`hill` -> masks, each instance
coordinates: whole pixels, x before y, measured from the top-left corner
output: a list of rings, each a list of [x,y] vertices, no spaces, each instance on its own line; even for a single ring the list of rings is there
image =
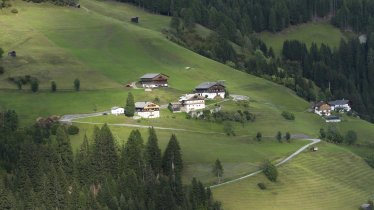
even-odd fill
[[[279,181],[276,183],[271,183],[262,175],[254,177],[229,185],[216,188],[213,192],[216,198],[223,201],[223,204],[226,210],[241,209],[304,209],[356,209],[363,203],[373,195],[372,187],[374,183],[373,179],[374,171],[362,161],[362,159],[346,150],[336,146],[327,144],[319,145],[319,151],[314,153],[309,151],[302,154],[295,159],[279,168]],[[267,190],[260,190],[256,183],[263,182],[267,186]]]
[[[165,110],[160,119],[139,121],[122,117],[116,118],[109,116],[80,120],[95,123],[129,123],[141,126],[157,126],[192,130],[188,132],[158,129],[160,143],[163,149],[171,133],[177,133],[187,162],[186,179],[196,175],[206,182],[212,182],[210,167],[216,158],[221,158],[226,170],[226,178],[232,178],[256,169],[259,163],[265,158],[277,160],[292,152],[304,143],[296,141],[290,144],[275,143],[273,138],[277,131],[308,134],[316,137],[320,128],[327,125],[320,117],[307,112],[309,103],[295,95],[295,93],[284,87],[234,69],[196,54],[167,40],[161,32],[169,23],[168,17],[148,13],[134,6],[112,2],[81,0],[82,9],[53,6],[49,4],[34,4],[18,1],[13,2],[20,11],[18,15],[11,14],[8,10],[0,14],[0,39],[5,51],[16,50],[19,56],[15,59],[7,57],[2,61],[6,70],[5,74],[0,76],[0,108],[5,109],[15,109],[22,120],[23,125],[28,125],[34,122],[37,117],[42,116],[84,113],[108,110],[113,106],[123,106],[128,92],[132,92],[139,101],[152,100],[156,97],[160,98],[162,104],[175,100],[182,94],[189,92],[201,82],[207,81],[224,80],[231,94],[237,94],[249,96],[249,110],[256,114],[256,121],[243,125],[233,123],[237,133],[236,137],[222,136],[223,124],[189,120],[182,114],[172,114]],[[156,90],[149,93],[142,90],[133,90],[124,86],[130,82],[137,81],[141,75],[149,72],[161,72],[170,76],[170,88]],[[374,135],[373,125],[361,120],[347,117],[340,127],[342,133],[353,128],[359,129],[359,142],[371,142]],[[8,81],[8,77],[30,75],[38,78],[41,90],[37,93],[31,93],[27,84],[20,92],[15,85]],[[126,141],[130,128],[111,125],[119,145]],[[72,137],[72,143],[75,149],[80,145],[85,131],[91,131],[93,126],[76,122],[81,130],[80,135]],[[286,110],[295,113],[296,121],[285,120],[280,114]],[[251,140],[259,130],[267,137],[263,143],[258,143]],[[76,77],[81,80],[81,91],[77,92],[73,91],[73,81]],[[58,93],[51,93],[49,88],[51,80],[57,81]],[[235,103],[230,102],[223,105],[229,110],[236,110],[240,107]],[[140,17],[140,24],[132,24],[129,18],[135,15]],[[361,161],[356,170],[371,171]],[[230,206],[230,201],[221,196],[224,205]],[[357,195],[365,195],[359,191]]]

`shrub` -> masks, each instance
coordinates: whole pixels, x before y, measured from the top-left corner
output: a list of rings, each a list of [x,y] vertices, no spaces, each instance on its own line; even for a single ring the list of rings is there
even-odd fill
[[[277,181],[278,173],[277,168],[269,161],[265,161],[264,165],[263,166],[263,172],[268,179],[273,182],[276,182]]]
[[[50,129],[52,135],[56,135],[56,132],[58,128],[60,125],[58,124],[53,124]]]
[[[5,71],[3,67],[1,65],[0,67],[0,75],[4,74]]]
[[[31,91],[33,92],[37,92],[39,89],[39,85],[38,80],[34,79],[32,80],[31,81]]]
[[[282,114],[283,117],[287,120],[295,120],[295,117],[293,113],[287,111],[283,111]]]
[[[258,186],[261,190],[265,190],[266,189],[266,185],[263,183],[259,183],[257,184]]]
[[[17,14],[18,12],[19,11],[15,8],[14,7],[11,11],[12,13]]]
[[[357,139],[357,135],[355,131],[351,130],[350,130],[346,133],[345,138],[345,142],[350,145],[351,145],[355,143],[356,143]]]
[[[75,135],[79,133],[79,128],[78,127],[74,125],[70,125],[67,130],[69,135]]]

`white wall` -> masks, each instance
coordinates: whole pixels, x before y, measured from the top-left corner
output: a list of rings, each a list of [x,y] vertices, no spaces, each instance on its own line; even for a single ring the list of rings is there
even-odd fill
[[[198,93],[199,95],[209,99],[214,99],[217,95],[221,97],[222,98],[226,97],[225,96],[225,92],[219,92],[217,93]]]
[[[137,112],[138,115],[143,118],[159,118],[160,116],[160,112],[158,111],[155,111],[151,112]]]
[[[124,108],[119,108],[117,109],[111,110],[111,114],[115,115],[119,115],[124,114]]]

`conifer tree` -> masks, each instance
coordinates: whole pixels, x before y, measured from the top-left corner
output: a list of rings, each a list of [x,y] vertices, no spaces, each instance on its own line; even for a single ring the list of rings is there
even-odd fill
[[[159,173],[161,169],[161,151],[158,145],[158,141],[156,133],[154,128],[152,127],[153,128],[149,128],[149,136],[148,141],[146,146],[145,151],[146,164],[150,166],[150,167],[156,175],[159,174]]]
[[[121,154],[121,171],[124,171],[124,168],[130,169],[134,170],[138,177],[138,178],[142,178],[143,177],[144,165],[143,150],[144,146],[143,144],[143,140],[139,131],[140,130],[133,130],[130,134],[129,138],[124,147]]]
[[[218,158],[215,162],[214,166],[213,167],[213,172],[214,174],[217,178],[218,183],[220,183],[223,175],[224,170],[221,163],[219,159]]]
[[[135,113],[135,105],[134,98],[131,92],[129,92],[127,97],[125,109],[125,115],[128,117],[133,117]]]
[[[56,137],[57,147],[56,149],[58,154],[60,155],[62,163],[62,168],[65,173],[69,176],[73,175],[74,164],[73,159],[73,154],[71,146],[69,137],[66,130],[64,126],[60,126],[57,130],[56,133]]]

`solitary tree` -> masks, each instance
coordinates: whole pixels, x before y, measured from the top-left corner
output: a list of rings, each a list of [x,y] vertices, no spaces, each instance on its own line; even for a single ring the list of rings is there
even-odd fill
[[[131,92],[129,92],[128,95],[126,102],[125,110],[125,114],[127,117],[131,117],[134,116],[135,112],[135,105],[134,98]]]
[[[224,170],[221,163],[219,159],[218,158],[215,162],[214,166],[213,167],[213,172],[216,177],[217,175],[218,183],[221,183],[221,180],[223,176]]]
[[[278,172],[276,167],[269,161],[267,159],[263,165],[263,172],[268,179],[273,182],[276,182],[278,176]]]
[[[280,142],[282,141],[282,134],[279,130],[276,135],[276,139]]]
[[[288,131],[285,135],[285,138],[288,143],[290,143],[291,137],[290,133]]]
[[[37,79],[32,79],[31,82],[31,91],[33,92],[37,92],[39,89],[39,83]]]
[[[357,135],[355,131],[351,130],[349,130],[346,134],[345,139],[346,143],[350,145],[354,144],[357,140]]]
[[[1,47],[0,50],[0,58],[2,58],[4,51]],[[1,3],[0,2],[0,4],[1,4]],[[0,5],[0,7],[1,7],[1,6]]]
[[[256,136],[256,140],[259,141],[263,140],[262,139],[262,133],[261,132],[257,132]]]
[[[74,80],[74,87],[76,91],[79,91],[80,89],[80,81],[78,78]]]
[[[51,90],[52,92],[56,92],[57,88],[57,85],[55,81],[52,81],[51,84]]]

